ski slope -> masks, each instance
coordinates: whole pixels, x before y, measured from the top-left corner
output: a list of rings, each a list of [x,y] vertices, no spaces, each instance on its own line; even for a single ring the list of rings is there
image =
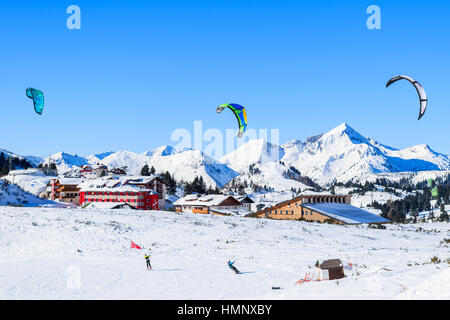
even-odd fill
[[[444,260],[450,258],[449,244],[443,239],[449,239],[450,224],[440,223],[409,225],[388,225],[386,230],[371,229],[366,226],[340,226],[302,222],[183,214],[126,210],[100,210],[0,207],[0,299],[319,299],[450,299],[449,264]],[[338,281],[312,282],[297,286],[293,284],[312,270],[316,260],[339,258],[354,264],[353,270],[346,270],[347,277]],[[129,248],[131,239],[139,245],[152,249],[151,261],[154,271],[146,271],[143,251]],[[235,265],[243,274],[237,275],[227,268],[227,259],[237,259]],[[436,264],[428,263],[435,255],[443,262]],[[272,286],[280,286],[281,290],[272,291]]]

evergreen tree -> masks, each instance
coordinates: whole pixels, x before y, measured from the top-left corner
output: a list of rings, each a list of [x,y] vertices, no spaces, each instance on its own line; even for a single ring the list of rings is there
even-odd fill
[[[167,171],[162,175],[162,178],[167,185],[167,193],[172,195],[176,193],[177,182],[176,181],[171,174]]]
[[[441,203],[440,207],[441,213],[440,218],[439,216],[440,221],[447,221],[448,223],[449,219],[449,216],[445,209],[445,204],[443,203]]]
[[[141,169],[141,176],[148,176],[150,175],[149,170],[149,168],[147,164]]]

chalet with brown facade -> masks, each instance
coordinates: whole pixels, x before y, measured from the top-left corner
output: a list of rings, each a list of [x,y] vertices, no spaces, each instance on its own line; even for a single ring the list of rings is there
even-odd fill
[[[386,223],[389,223],[390,221],[367,211],[351,206],[351,196],[347,195],[328,195],[318,194],[316,195],[302,195],[286,201],[277,204],[271,207],[265,208],[254,213],[247,215],[247,217],[266,218],[284,220],[301,220],[323,222],[330,222],[340,224]]]
[[[82,179],[76,178],[55,178],[50,181],[50,194],[49,196],[51,200],[59,201],[61,202],[77,204],[79,203],[80,189],[78,186],[82,181]]]

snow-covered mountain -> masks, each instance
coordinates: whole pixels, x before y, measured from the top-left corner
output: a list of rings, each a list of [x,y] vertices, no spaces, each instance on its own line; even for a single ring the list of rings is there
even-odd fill
[[[229,181],[238,175],[237,173],[223,164],[215,160],[198,150],[194,150],[178,151],[168,146],[164,146],[153,151],[141,154],[126,151],[122,151],[109,155],[100,162],[109,168],[120,167],[127,167],[127,173],[133,175],[140,174],[142,168],[146,165],[150,167],[154,167],[157,173],[169,172],[179,181],[191,182],[197,177],[201,176],[207,185],[213,187],[222,187]]]
[[[177,149],[171,146],[165,145],[164,145],[157,148],[151,150],[144,153],[144,155],[149,156],[167,156],[176,154],[182,152],[190,150],[193,150],[189,148],[187,148]]]
[[[359,180],[363,177],[372,174],[427,171],[450,170],[450,161],[448,156],[434,151],[427,145],[420,145],[400,150],[383,145],[370,138],[366,138],[347,124],[343,123],[327,133],[310,137],[304,142],[297,140],[293,140],[281,146],[276,146],[261,140],[250,141],[231,153],[223,157],[221,161],[242,174],[238,179],[273,187],[277,189],[289,190],[293,185],[291,178],[286,181],[286,170],[294,170],[294,175],[297,170],[304,176],[308,176],[318,183],[324,185],[328,184],[335,180],[345,182],[351,180]],[[257,171],[249,172],[250,165]],[[293,176],[290,172],[287,176]]]
[[[67,153],[63,152],[58,152],[44,159],[44,163],[54,163],[56,166],[60,175],[71,170],[75,167],[79,167],[83,165],[88,165],[92,163],[90,161],[91,157],[85,157]]]
[[[197,177],[201,176],[208,186],[215,188],[216,186],[220,188],[239,174],[225,165],[198,150],[184,149],[175,149],[169,146],[163,146],[141,154],[128,151],[111,152],[93,155],[81,156],[60,152],[48,157],[43,161],[55,163],[59,174],[63,174],[69,171],[73,170],[82,165],[106,165],[109,169],[126,167],[128,175],[138,175],[144,166],[154,167],[157,173],[163,173],[168,171],[179,181],[191,182]]]
[[[364,137],[344,122],[329,132],[309,137],[306,141],[292,140],[279,146],[261,139],[249,141],[225,156],[218,161],[198,150],[186,149],[178,149],[165,145],[141,154],[128,151],[108,152],[84,156],[60,152],[43,160],[55,163],[60,174],[86,164],[92,165],[103,164],[110,168],[127,167],[128,174],[139,174],[144,165],[153,166],[159,174],[168,170],[177,180],[189,182],[200,175],[210,187],[222,187],[235,178],[237,182],[270,187],[278,191],[307,188],[301,181],[300,176],[307,176],[323,186],[335,180],[345,182],[350,180],[359,181],[379,175],[393,177],[397,174],[408,172],[408,176],[416,172],[433,172],[450,171],[450,156],[433,151],[428,145],[419,145],[400,150],[380,143],[373,139]],[[35,157],[33,163],[39,163],[39,157]],[[5,150],[6,154],[14,154]]]
[[[45,160],[55,162],[60,174],[64,173],[82,165],[94,165],[101,164],[106,165],[109,169],[126,167],[128,175],[138,175],[144,166],[154,167],[157,173],[163,173],[168,171],[179,181],[191,182],[197,177],[201,176],[207,185],[211,187],[222,187],[229,181],[236,177],[239,174],[225,165],[210,157],[198,150],[176,150],[169,146],[163,146],[152,151],[141,154],[128,151],[119,151],[108,155],[102,159],[95,155],[91,155],[84,157],[61,152],[53,155]]]
[[[1,149],[0,147],[0,153],[3,153],[5,157],[10,157],[14,158],[23,159],[25,160],[33,166],[36,166],[43,161],[43,158],[42,157],[34,156],[24,156],[18,155],[12,152],[5,149]]]
[[[283,149],[279,146],[270,143],[263,139],[259,139],[257,140],[252,140],[239,147],[239,148],[220,159],[220,161],[234,170],[240,172],[240,173],[248,171],[249,166],[252,164],[260,164],[272,162],[276,162],[282,159],[285,153]]]
[[[290,164],[299,170],[302,174],[307,176],[322,184],[328,183],[335,179],[346,181],[358,176],[363,173],[371,172],[371,173],[396,171],[394,167],[387,163],[386,158],[382,152],[356,131],[346,124],[343,124],[316,139],[309,139],[306,143],[301,153]]]
[[[257,140],[252,140],[244,144],[234,151],[223,157],[220,161],[241,174],[236,178],[236,182],[242,183],[251,187],[255,185],[262,187],[270,187],[277,191],[291,190],[292,188],[304,190],[309,187],[294,179],[297,173],[291,171],[290,167],[281,160],[286,157],[290,158],[295,152],[302,150],[303,144],[297,141],[290,142],[286,148],[272,144],[262,139]]]
[[[127,167],[127,173],[132,175],[136,175],[140,174],[142,168],[147,164],[148,158],[147,156],[128,151],[119,151],[108,156],[101,161],[102,164],[107,166],[110,169],[123,167]]]
[[[364,175],[371,173],[406,172],[411,172],[439,170],[450,170],[450,162],[449,157],[435,152],[427,146],[416,146],[401,150],[385,146],[372,139],[364,137],[348,125],[344,123],[317,139],[307,141],[297,160],[283,159],[299,170],[303,174],[322,184],[329,183],[335,179],[339,181],[345,181],[357,179]]]

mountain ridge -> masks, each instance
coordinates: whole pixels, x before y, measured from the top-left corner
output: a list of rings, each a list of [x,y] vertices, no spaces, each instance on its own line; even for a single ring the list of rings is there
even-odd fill
[[[139,174],[144,165],[153,166],[159,174],[168,171],[178,180],[188,182],[199,176],[203,177],[207,185],[213,187],[222,187],[234,179],[253,185],[265,185],[280,189],[304,188],[308,187],[297,181],[299,175],[308,177],[323,186],[336,181],[345,182],[373,174],[404,172],[439,171],[450,170],[450,156],[434,151],[428,144],[420,144],[402,149],[398,149],[381,143],[372,138],[365,137],[345,122],[327,132],[308,137],[305,142],[298,139],[293,139],[281,145],[274,144],[263,139],[250,140],[217,161],[199,150],[185,148],[179,149],[165,145],[140,154],[126,150],[100,153],[84,156],[62,152],[56,153],[44,159],[43,162],[54,161],[60,174],[73,170],[81,165],[93,165],[102,164],[112,168],[126,166],[129,174]],[[40,157],[27,156],[36,163]]]

